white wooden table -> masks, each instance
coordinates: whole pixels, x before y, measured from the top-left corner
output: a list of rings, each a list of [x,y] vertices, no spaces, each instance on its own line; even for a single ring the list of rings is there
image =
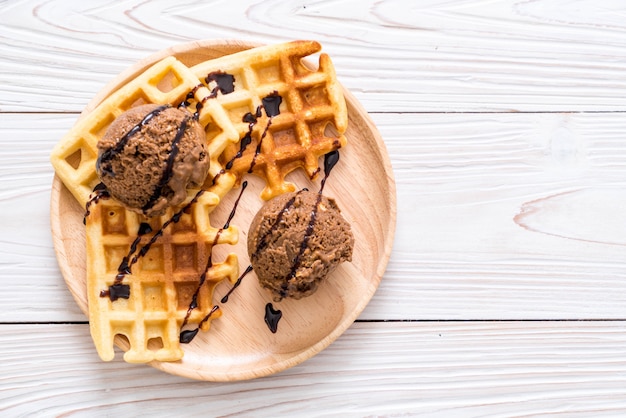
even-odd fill
[[[626,412],[626,26],[624,1],[519,0],[407,2],[403,0],[297,2],[266,0],[249,5],[247,1],[23,1],[0,2],[0,305],[0,416],[274,416],[278,415],[383,416],[425,415],[430,416],[624,416]],[[298,366],[270,377],[234,383],[196,382],[164,373],[147,366],[100,362],[90,339],[87,320],[74,302],[57,267],[49,225],[50,187],[53,175],[48,154],[93,95],[118,73],[151,53],[192,39],[226,39],[273,43],[297,39],[318,39],[333,59],[340,80],[357,97],[372,116],[386,142],[396,178],[398,205],[396,241],[381,287],[357,322],[325,351]]]

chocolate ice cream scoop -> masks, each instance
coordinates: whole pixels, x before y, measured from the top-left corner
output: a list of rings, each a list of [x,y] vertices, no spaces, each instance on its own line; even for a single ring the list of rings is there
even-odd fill
[[[323,280],[343,261],[351,261],[354,239],[349,223],[343,218],[337,205],[334,200],[318,193],[302,190],[298,192],[285,194],[268,201],[255,216],[250,226],[247,243],[251,262],[262,286],[272,292],[275,302],[287,297],[298,299],[313,294],[317,289],[319,283]]]
[[[131,210],[150,216],[162,215],[167,207],[182,203],[187,196],[187,188],[198,187],[203,183],[208,172],[210,159],[206,149],[204,128],[187,111],[174,108],[168,105],[149,104],[132,108],[115,119],[97,145],[99,153],[97,161],[97,173],[111,195]]]

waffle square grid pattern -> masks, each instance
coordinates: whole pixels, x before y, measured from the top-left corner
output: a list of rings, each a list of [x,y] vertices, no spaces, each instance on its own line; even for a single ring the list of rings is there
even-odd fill
[[[212,320],[222,315],[220,310],[211,313],[213,306],[213,291],[216,285],[226,278],[233,284],[238,278],[238,259],[231,253],[222,263],[211,263],[213,245],[237,243],[238,231],[234,226],[221,230],[209,226],[209,213],[219,199],[210,192],[205,192],[192,207],[189,213],[182,213],[180,220],[164,228],[165,223],[171,220],[175,212],[171,207],[164,216],[150,218],[148,222],[152,231],[162,231],[162,235],[156,240],[143,257],[131,258],[129,262],[132,273],[126,282],[130,285],[130,298],[113,300],[101,296],[101,292],[113,284],[117,273],[119,262],[130,253],[129,249],[137,238],[136,232],[144,217],[126,210],[113,200],[103,201],[96,206],[88,218],[88,254],[99,254],[103,256],[88,260],[87,272],[91,283],[88,289],[91,331],[102,360],[114,359],[113,340],[118,337],[117,343],[127,349],[123,360],[133,363],[143,363],[154,360],[163,361],[176,361],[184,356],[179,344],[179,334],[183,321],[196,324],[202,323],[201,330],[206,331],[210,326],[210,320],[203,320],[207,315]],[[140,238],[135,254],[148,244],[153,235],[148,233]],[[188,316],[190,302],[197,291],[197,308]],[[206,270],[206,276],[203,286],[199,286],[199,279]]]
[[[211,156],[211,173],[215,175],[223,170],[227,162],[232,161],[232,166],[226,171],[238,182],[253,167],[252,172],[265,180],[266,186],[261,195],[265,201],[284,193],[295,191],[296,186],[285,180],[286,174],[302,166],[312,180],[319,172],[319,157],[346,144],[344,133],[347,127],[347,110],[341,87],[337,81],[333,65],[328,55],[320,53],[318,70],[313,70],[303,62],[303,58],[320,51],[321,47],[316,41],[296,41],[278,48],[274,46],[262,47],[203,62],[190,69],[200,79],[218,71],[234,75],[235,89],[233,93],[219,96],[210,104],[226,110],[238,134],[228,140],[220,140],[213,146],[209,142],[209,152]],[[250,124],[243,121],[246,113],[254,113],[263,107],[263,99],[274,93],[281,97],[280,114],[270,118],[251,132],[251,142],[242,154],[235,158],[241,149],[239,143],[250,129]],[[206,124],[201,117],[200,122]]]

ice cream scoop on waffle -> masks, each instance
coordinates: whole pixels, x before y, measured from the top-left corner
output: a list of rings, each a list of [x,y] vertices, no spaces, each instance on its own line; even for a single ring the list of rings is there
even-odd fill
[[[346,106],[329,59],[321,54],[319,70],[308,69],[300,60],[322,48],[315,42],[298,41],[285,44],[256,48],[205,62],[189,68],[172,56],[156,63],[101,102],[95,109],[83,116],[53,150],[51,158],[56,173],[78,201],[86,206],[87,282],[90,328],[98,352],[103,360],[112,360],[114,341],[126,350],[124,357],[127,362],[175,361],[182,358],[180,327],[193,323],[205,331],[221,313],[212,302],[213,288],[224,279],[236,282],[239,271],[236,254],[230,254],[222,263],[211,260],[212,247],[218,244],[236,244],[239,232],[233,225],[223,230],[210,225],[209,214],[247,171],[265,178],[266,187],[261,196],[266,199],[295,188],[284,179],[287,173],[301,166],[313,178],[319,170],[318,157],[345,144],[344,132],[347,124]],[[128,110],[145,104],[167,105],[185,110],[204,128],[210,165],[204,185],[199,189],[190,189],[184,202],[166,209],[164,214],[148,217],[141,210],[129,209],[102,189],[96,166],[103,159],[98,144],[113,121]],[[151,118],[145,117],[126,137],[142,130]],[[326,132],[329,125],[335,129],[333,133]]]

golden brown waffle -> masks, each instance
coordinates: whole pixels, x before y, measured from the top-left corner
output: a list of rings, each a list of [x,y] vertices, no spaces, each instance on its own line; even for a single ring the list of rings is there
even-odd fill
[[[91,333],[100,357],[107,362],[114,358],[113,342],[115,337],[122,338],[118,343],[129,346],[124,356],[125,361],[133,363],[145,363],[153,360],[164,361],[177,361],[184,355],[179,343],[179,333],[194,294],[199,289],[196,307],[187,318],[190,324],[202,323],[201,329],[208,330],[211,320],[220,316],[222,311],[216,310],[206,321],[201,322],[213,308],[212,296],[214,287],[226,277],[234,284],[238,275],[238,264],[236,255],[229,255],[223,262],[214,263],[208,268],[203,286],[199,286],[199,280],[206,268],[214,244],[236,244],[239,232],[232,226],[224,230],[214,229],[209,223],[209,213],[219,201],[219,197],[211,192],[205,192],[191,207],[190,213],[183,213],[179,221],[161,229],[177,211],[171,208],[161,217],[147,218],[125,209],[112,199],[99,201],[86,220],[88,261],[87,265],[89,314]],[[129,259],[131,274],[126,275],[120,283],[130,286],[130,298],[114,300],[100,293],[114,284],[121,263],[137,237],[141,222],[149,222],[153,232],[143,235],[134,255],[139,254],[155,233],[162,229],[162,236],[151,245],[144,257],[139,256],[133,265],[133,255]]]
[[[131,267],[132,274],[126,275],[121,283],[130,287],[130,298],[113,300],[99,295],[114,283],[120,264],[136,238],[142,217],[123,208],[113,200],[102,199],[91,207],[91,214],[86,218],[87,244],[87,282],[91,332],[99,353],[104,360],[113,359],[113,340],[129,349],[123,358],[128,362],[173,361],[183,357],[178,336],[182,322],[201,323],[202,330],[208,328],[211,318],[219,317],[220,311],[215,311],[207,321],[201,321],[211,312],[213,287],[223,279],[237,280],[238,266],[235,254],[209,268],[204,287],[198,284],[214,243],[235,243],[239,235],[233,226],[215,238],[218,230],[210,226],[209,214],[220,200],[249,169],[254,159],[254,173],[267,180],[262,196],[265,200],[295,188],[285,180],[286,174],[300,166],[313,178],[319,170],[318,157],[345,144],[344,132],[347,124],[346,106],[329,57],[321,54],[318,71],[309,69],[300,61],[321,49],[317,42],[298,41],[287,44],[257,48],[202,63],[190,69],[172,57],[160,61],[119,89],[81,119],[53,150],[51,160],[57,174],[79,202],[85,204],[98,180],[95,168],[98,141],[115,118],[132,107],[147,103],[178,105],[184,101],[191,112],[198,111],[198,119],[207,132],[207,144],[211,159],[210,173],[205,184],[206,191],[181,220],[168,226],[146,254]],[[253,126],[242,119],[247,112],[256,113],[266,97],[275,92],[282,97],[280,114],[270,119],[266,114],[258,118]],[[235,77],[235,90],[228,94],[215,93],[213,82],[202,81],[211,72],[229,73]],[[173,208],[165,216],[149,220],[155,232],[173,215]],[[251,128],[251,141],[241,158],[237,157],[241,140]],[[185,319],[195,289],[199,289],[199,306]],[[149,235],[141,238],[140,247],[150,239]],[[263,141],[257,156],[254,152],[262,137]],[[329,124],[335,129],[334,134],[326,134]],[[197,192],[189,191],[188,202]]]
[[[226,176],[209,192],[205,192],[192,208],[192,215],[184,215],[180,221],[167,227],[146,255],[137,262],[123,282],[130,285],[130,299],[112,300],[98,295],[115,281],[116,270],[137,236],[140,220],[139,215],[124,209],[113,200],[101,200],[90,207],[91,214],[86,217],[87,266],[87,283],[92,337],[103,360],[113,359],[113,339],[119,334],[117,342],[130,347],[124,357],[128,362],[147,362],[152,360],[173,361],[183,357],[179,342],[180,326],[194,294],[190,289],[197,287],[211,250],[217,230],[210,226],[208,215],[233,185]],[[107,98],[91,112],[83,116],[52,152],[51,160],[57,174],[79,202],[85,204],[98,180],[95,168],[98,140],[117,116],[132,107],[147,103],[154,103],[178,105],[194,90],[194,101],[201,102],[212,93],[205,87],[198,87],[199,81],[188,68],[171,56],[158,62]],[[188,319],[188,323],[198,323],[212,307],[211,301],[214,286],[225,277],[235,281],[238,271],[237,258],[233,253],[222,263],[217,263],[209,269],[206,282],[199,290],[199,309],[194,309]],[[221,131],[236,135],[225,112],[219,107],[207,106],[200,111],[200,118],[222,127]],[[217,243],[235,243],[238,237],[236,228],[232,227],[222,233]],[[166,215],[150,220],[154,229],[163,224],[172,213],[171,208]],[[207,329],[211,321],[205,321],[201,328]],[[221,312],[217,310],[210,318],[219,317]],[[197,191],[190,191],[189,201]],[[144,237],[142,243],[150,238]]]
[[[210,73],[221,72],[233,75],[235,80],[235,91],[230,94],[217,96],[209,105],[225,109],[237,132],[235,140],[223,137],[232,135],[218,130],[213,133],[211,122],[200,120],[204,125],[208,125],[209,151],[211,158],[211,173],[214,177],[232,159],[232,168],[226,170],[239,180],[254,164],[253,173],[265,179],[266,185],[261,197],[266,200],[283,193],[295,190],[295,186],[285,180],[285,175],[301,166],[313,179],[319,171],[319,157],[344,145],[347,141],[343,134],[347,127],[347,110],[341,87],[337,81],[333,65],[327,54],[320,54],[318,70],[312,70],[302,62],[303,58],[320,51],[322,45],[313,41],[295,41],[286,44],[265,46],[203,62],[191,68],[195,75],[202,80]],[[256,122],[251,136],[252,140],[240,157],[234,158],[240,150],[239,140],[245,136],[251,126],[242,119],[247,112],[255,114],[263,99],[276,91],[282,99],[279,115],[272,118],[270,127],[266,130],[269,120],[265,114]],[[255,157],[257,146],[265,132],[259,154]],[[329,125],[333,127],[335,132],[328,132]],[[214,143],[211,138],[217,139]]]

